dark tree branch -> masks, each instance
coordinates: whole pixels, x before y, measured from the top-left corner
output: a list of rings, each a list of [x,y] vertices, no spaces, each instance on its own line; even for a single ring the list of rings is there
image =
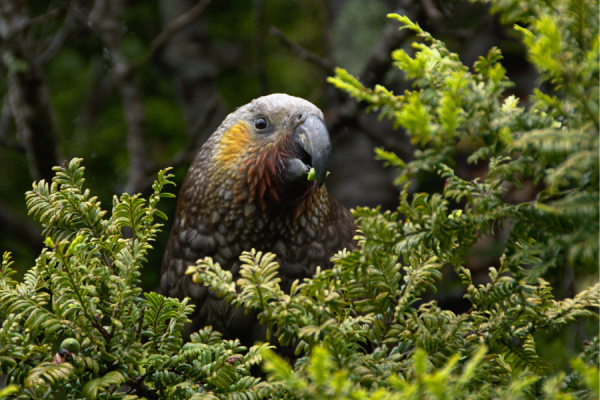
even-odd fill
[[[340,91],[334,90],[332,97],[333,106],[326,110],[328,125],[328,129],[333,132],[346,125],[356,125],[368,136],[378,144],[395,151],[402,148],[403,143],[393,144],[398,141],[379,134],[368,127],[360,117],[366,110],[366,106],[357,102]],[[399,47],[409,34],[408,30],[399,31],[399,22],[390,19],[387,23],[379,40],[373,49],[370,57],[358,78],[365,87],[372,87],[376,84],[381,82],[392,65],[390,54],[393,50]],[[411,1],[401,1],[403,6],[394,11],[400,14],[406,15],[414,21],[418,15],[419,5]]]
[[[376,83],[381,83],[392,65],[392,60],[389,53],[401,46],[403,42],[411,34],[407,29],[400,30],[398,21],[389,19],[378,42],[373,48],[371,55],[362,72],[358,78],[365,87],[373,87]],[[337,91],[338,99],[339,103],[336,112],[331,113],[331,118],[329,119],[332,129],[337,129],[341,124],[350,123],[353,118],[362,131],[377,143],[388,149],[396,151],[400,150],[405,145],[402,143],[393,144],[398,140],[391,140],[383,135],[379,135],[374,131],[368,128],[359,118],[366,110],[366,106],[359,103],[345,95]],[[412,20],[416,20],[419,14],[420,10],[419,4],[409,0],[403,0],[400,7],[394,11],[399,14],[408,16]]]
[[[201,0],[187,12],[170,22],[156,38],[151,42],[149,54],[149,59],[161,48],[178,32],[190,24],[202,14],[211,1],[212,0]]]
[[[181,31],[168,42],[160,53],[161,60],[170,70],[173,76],[178,100],[181,105],[186,124],[187,138],[186,144],[171,159],[166,162],[157,161],[155,167],[146,170],[154,175],[154,170],[171,166],[175,167],[187,164],[192,161],[199,148],[213,131],[220,122],[226,111],[219,95],[219,91],[216,83],[219,69],[223,65],[217,54],[211,45],[211,39],[207,19],[204,13],[185,29]],[[180,17],[181,12],[189,10],[195,6],[197,0],[160,0],[163,17],[166,26]],[[237,58],[231,48],[223,48],[226,53],[227,62],[237,65],[233,58]]]
[[[371,87],[378,83],[382,82],[385,75],[392,65],[392,60],[390,54],[392,51],[400,47],[402,43],[410,34],[409,29],[399,30],[399,21],[393,20],[389,20],[386,25],[382,34],[377,44],[373,47],[373,51],[363,71],[360,75],[359,80],[367,87]],[[415,20],[418,15],[418,7],[407,3],[407,7],[396,11],[400,14],[408,16],[411,20]]]
[[[43,24],[47,22],[60,16],[63,12],[66,7],[63,5],[59,5],[59,6],[53,9],[46,13],[33,18],[30,21],[29,26],[33,26]]]
[[[331,63],[327,60],[313,53],[301,46],[295,43],[288,38],[277,28],[272,26],[269,29],[269,34],[277,38],[278,38],[283,45],[297,54],[301,58],[318,66],[325,70],[328,74],[333,75],[334,73],[334,69]]]
[[[12,119],[12,114],[10,108],[9,97],[8,93],[4,98],[2,109],[0,112],[0,151],[2,147],[6,148],[11,149],[24,154],[26,153],[25,147],[21,145],[17,142],[10,140],[8,136],[10,132],[11,123]]]
[[[12,1],[4,1],[0,2],[0,37],[6,44],[10,44],[17,36],[21,36],[26,29],[30,26],[31,20],[27,12],[26,6],[26,2],[22,0],[14,0]]]
[[[127,145],[130,163],[128,179],[124,190],[129,193],[137,193],[144,190],[146,179],[145,173],[146,157],[144,138],[145,114],[144,106],[135,77],[135,71],[132,65],[120,51],[122,17],[124,5],[122,0],[96,0],[89,17],[90,21],[101,36],[109,52],[123,102],[123,107],[128,130],[127,137]]]
[[[134,82],[133,71],[127,71],[121,79],[121,91],[123,99],[127,123],[129,131],[127,145],[129,153],[130,163],[129,177],[125,189],[127,193],[137,193],[143,190],[145,178],[145,167],[146,159],[144,138],[143,136],[145,121],[145,111],[143,103],[136,84]]]
[[[192,161],[197,152],[202,136],[206,136],[212,134],[212,132],[206,132],[206,129],[209,125],[213,117],[218,111],[221,104],[221,99],[217,94],[210,101],[206,112],[196,120],[191,130],[186,146],[170,160],[164,163],[159,164],[157,169],[163,169],[170,166],[175,168],[181,165]],[[157,168],[150,168],[153,170]]]
[[[78,19],[79,5],[77,1],[72,1],[69,5],[68,11],[63,25],[52,38],[47,48],[37,57],[36,62],[42,65],[46,64],[53,59],[77,25]]]
[[[26,151],[30,172],[33,179],[43,179],[50,180],[53,175],[52,168],[58,162],[54,116],[47,87],[45,83],[42,69],[34,62],[35,47],[26,30],[31,21],[28,12],[26,1],[22,0],[0,2],[0,37],[3,41],[4,47],[3,61],[8,73],[9,98],[10,112],[16,124],[17,130],[17,136]]]
[[[55,123],[50,101],[48,90],[39,70],[32,65],[31,70],[25,73],[9,73],[9,96],[11,107],[11,112],[17,125],[17,137],[26,150],[31,177],[35,180],[44,179],[50,181],[53,175],[52,169],[58,162],[57,147],[54,130]]]
[[[414,150],[413,146],[408,141],[398,140],[398,135],[391,135],[386,132],[376,128],[376,125],[373,124],[374,117],[366,115],[362,109],[361,112],[356,118],[357,123],[361,131],[374,141],[377,144],[394,153],[404,160],[411,158]]]

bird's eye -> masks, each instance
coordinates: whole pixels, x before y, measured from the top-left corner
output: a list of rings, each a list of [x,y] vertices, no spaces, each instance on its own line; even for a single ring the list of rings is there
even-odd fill
[[[267,128],[267,120],[263,117],[259,117],[255,122],[255,128],[259,130],[263,130]]]

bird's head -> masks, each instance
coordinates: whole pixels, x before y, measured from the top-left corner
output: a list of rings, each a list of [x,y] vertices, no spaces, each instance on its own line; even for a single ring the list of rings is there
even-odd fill
[[[327,174],[331,144],[328,132],[323,121],[323,114],[315,105],[303,99],[283,94],[272,94],[254,100],[230,114],[211,138],[211,163],[222,176],[221,182],[238,180],[233,189],[238,201],[256,201],[264,209],[271,204],[304,196],[308,193],[318,191],[322,187]],[[308,180],[310,169],[314,169],[315,181]]]

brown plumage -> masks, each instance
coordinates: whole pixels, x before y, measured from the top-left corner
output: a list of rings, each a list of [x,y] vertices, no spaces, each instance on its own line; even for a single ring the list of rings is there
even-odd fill
[[[330,257],[343,248],[354,249],[355,223],[349,212],[328,194],[323,183],[327,173],[330,143],[321,111],[308,101],[283,94],[275,94],[259,98],[231,113],[204,145],[191,165],[180,192],[173,227],[163,259],[161,283],[161,293],[178,298],[190,297],[197,308],[192,318],[194,331],[209,324],[229,338],[239,338],[250,345],[254,339],[265,339],[254,317],[225,303],[206,288],[193,282],[185,273],[187,267],[208,255],[223,268],[231,271],[235,281],[239,276],[241,251],[253,249],[277,254],[282,289],[288,291],[294,280],[312,276],[317,266],[331,268]],[[311,167],[315,169],[317,181],[310,181],[306,178]]]

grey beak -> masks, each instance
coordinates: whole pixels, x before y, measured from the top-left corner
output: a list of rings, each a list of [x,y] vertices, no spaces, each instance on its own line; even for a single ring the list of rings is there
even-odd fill
[[[325,125],[321,118],[314,114],[310,114],[303,123],[296,127],[293,136],[296,143],[311,157],[310,164],[314,168],[316,175],[318,187],[322,187],[328,171],[329,157],[331,150],[331,143],[329,135]]]

